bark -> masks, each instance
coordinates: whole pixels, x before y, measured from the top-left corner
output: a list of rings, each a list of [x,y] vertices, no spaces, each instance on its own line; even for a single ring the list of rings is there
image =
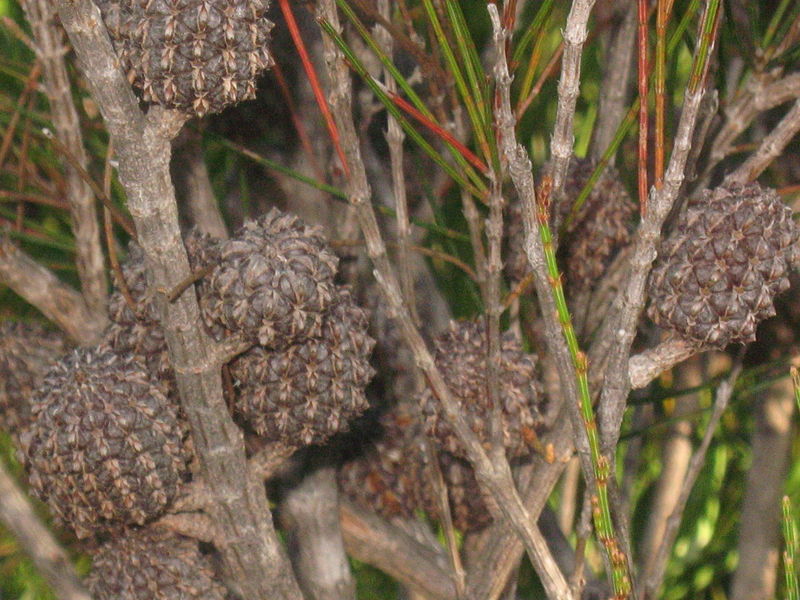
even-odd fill
[[[79,345],[90,346],[96,344],[101,337],[105,323],[103,316],[89,309],[80,293],[61,281],[49,270],[41,265],[0,234],[0,283],[6,285],[37,309],[69,335]]]
[[[79,119],[72,97],[72,93],[64,58],[67,48],[62,29],[54,22],[55,12],[47,0],[23,0],[22,5],[32,29],[35,40],[37,56],[41,62],[44,79],[44,90],[50,104],[50,112],[56,135],[66,149],[85,172],[88,161],[80,128]],[[66,192],[77,250],[77,268],[83,294],[89,309],[99,316],[106,314],[108,293],[105,266],[94,194],[90,186],[76,167],[66,160],[65,169]]]
[[[768,388],[756,407],[756,425],[752,442],[752,464],[748,473],[741,515],[738,547],[739,565],[733,579],[731,600],[766,600],[775,596],[781,538],[780,529],[780,500],[784,483],[792,438],[792,420],[794,401],[792,384],[790,378],[784,378]]]
[[[139,109],[138,102],[121,71],[97,7],[89,0],[60,0],[57,4],[60,16],[117,151],[119,178],[126,191],[129,210],[135,222],[139,242],[145,253],[149,283],[154,291],[183,407],[190,423],[201,476],[207,487],[211,501],[207,509],[222,535],[217,541],[230,581],[240,595],[249,600],[285,599],[300,600],[301,595],[287,558],[274,530],[263,484],[247,467],[242,431],[232,422],[223,398],[221,370],[222,360],[213,341],[200,325],[199,309],[194,293],[184,293],[173,302],[167,302],[167,295],[190,276],[190,270],[178,223],[177,206],[169,171],[171,143],[186,118],[151,106],[146,117]]]
[[[202,134],[190,128],[185,128],[174,145],[171,170],[179,204],[184,208],[187,220],[201,231],[219,239],[227,239],[228,232],[212,188],[202,146]]]
[[[679,420],[670,427],[663,444],[662,457],[662,467],[649,513],[647,526],[640,553],[644,573],[652,568],[657,551],[665,532],[667,520],[676,506],[692,453],[692,442],[691,437],[693,428],[691,420]],[[678,372],[678,387],[691,387],[701,384],[703,379],[702,368],[699,359],[694,359],[682,367]],[[696,394],[677,398],[674,416],[678,417],[690,414],[696,410],[698,399]]]

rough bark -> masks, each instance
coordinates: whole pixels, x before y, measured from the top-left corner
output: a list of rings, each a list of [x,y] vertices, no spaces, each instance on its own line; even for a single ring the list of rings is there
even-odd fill
[[[195,293],[184,293],[172,303],[166,301],[169,292],[190,276],[190,270],[178,223],[177,206],[169,171],[170,143],[186,118],[151,106],[146,116],[139,110],[138,103],[120,68],[97,7],[89,0],[60,0],[57,5],[61,19],[75,50],[93,96],[103,116],[117,152],[119,175],[146,259],[149,282],[154,291],[183,406],[190,423],[201,476],[207,487],[211,501],[207,509],[223,536],[216,542],[232,584],[242,597],[255,600],[280,599],[299,600],[301,595],[285,553],[275,534],[263,484],[247,467],[242,433],[229,416],[223,397],[220,357],[215,353],[215,344],[202,328]]]

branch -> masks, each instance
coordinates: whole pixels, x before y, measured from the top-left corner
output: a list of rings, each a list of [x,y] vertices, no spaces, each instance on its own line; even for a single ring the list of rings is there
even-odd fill
[[[25,495],[18,487],[0,459],[0,519],[17,540],[51,587],[56,597],[62,600],[92,600],[90,596],[79,582],[67,555],[44,524],[40,520]]]
[[[633,69],[633,53],[636,41],[637,11],[636,3],[626,1],[618,3],[626,7],[626,12],[621,23],[614,32],[607,53],[597,112],[597,121],[593,132],[590,153],[595,160],[599,160],[610,145],[627,111],[627,104],[630,93],[630,80]]]
[[[744,184],[755,180],[769,165],[772,161],[780,155],[791,140],[800,130],[800,99],[798,99],[789,111],[769,135],[764,138],[756,151],[741,165],[724,179],[724,185],[731,186],[735,184]]]
[[[628,371],[631,389],[642,389],[662,373],[668,370],[699,352],[697,346],[679,339],[670,339],[653,348],[632,356],[628,362]]]
[[[151,105],[146,117],[139,109],[138,102],[120,68],[98,10],[91,0],[59,0],[57,4],[61,20],[70,37],[93,97],[103,116],[117,153],[120,180],[125,188],[129,209],[136,225],[140,244],[145,253],[149,282],[153,288],[180,394],[182,406],[190,422],[201,474],[212,500],[208,513],[226,538],[218,545],[227,573],[240,595],[250,600],[284,599],[299,600],[301,596],[287,559],[274,530],[263,484],[247,467],[242,432],[232,421],[224,401],[220,362],[215,359],[215,343],[199,325],[201,321],[195,294],[183,294],[173,304],[166,301],[168,293],[191,274],[178,222],[177,207],[169,172],[170,142],[186,118]]]
[[[185,207],[189,222],[201,231],[218,239],[227,239],[228,233],[212,188],[202,146],[202,134],[191,127],[186,127],[173,145],[173,153],[171,169],[177,197],[180,204]]]
[[[375,276],[394,316],[398,321],[405,341],[414,354],[417,365],[424,372],[430,386],[441,406],[446,419],[458,436],[474,469],[479,486],[494,498],[501,512],[522,538],[541,579],[553,598],[569,599],[569,590],[565,580],[554,561],[541,534],[525,508],[515,488],[510,468],[504,457],[493,463],[487,455],[452,396],[402,298],[397,278],[389,261],[385,246],[370,199],[371,194],[352,117],[352,92],[349,68],[332,38],[325,36],[325,57],[331,84],[330,103],[339,131],[349,170],[346,189],[350,202],[356,210],[369,255],[375,267]],[[318,16],[326,32],[331,36],[338,36],[341,29],[334,0],[321,0],[318,4]]]
[[[598,334],[598,339],[614,340],[607,357],[590,356],[590,363],[607,361],[599,406],[600,426],[604,452],[611,455],[616,444],[631,383],[628,372],[630,350],[645,301],[645,287],[652,264],[656,257],[656,246],[660,239],[662,226],[676,199],[684,181],[685,169],[700,108],[706,87],[704,83],[716,34],[719,13],[709,9],[720,5],[710,0],[703,15],[703,33],[711,38],[703,56],[703,46],[699,45],[692,70],[699,75],[687,86],[683,109],[673,144],[673,149],[662,187],[651,190],[647,211],[640,224],[633,242],[628,277],[617,294],[611,311]]]
[[[563,33],[564,41],[561,75],[558,86],[558,101],[555,126],[551,140],[553,195],[558,198],[565,178],[569,161],[572,155],[574,142],[573,127],[576,103],[579,91],[582,50],[588,34],[587,25],[595,0],[573,0]]]
[[[641,597],[646,598],[655,598],[663,579],[670,553],[672,549],[690,493],[704,464],[706,454],[723,412],[727,406],[733,391],[736,380],[741,370],[741,356],[737,361],[729,376],[717,389],[712,414],[700,446],[691,459],[677,502],[667,522],[661,543],[656,553],[656,557],[642,579]]]
[[[709,155],[709,164],[706,169],[706,173],[730,153],[734,141],[752,122],[759,113],[768,110],[788,101],[800,97],[800,73],[794,73],[776,81],[774,75],[767,73],[760,73],[753,76],[744,89],[725,111],[726,122],[715,136]]]
[[[351,574],[340,527],[339,504],[335,468],[324,461],[306,461],[300,474],[301,480],[288,489],[280,504],[280,521],[287,536],[288,549],[300,586],[307,598],[322,600],[355,600],[355,583]]]
[[[380,569],[430,600],[457,600],[455,574],[450,570],[446,556],[417,541],[411,536],[374,515],[361,510],[342,498],[339,506],[342,531],[347,552],[355,558]]]
[[[82,295],[71,287],[61,281],[49,270],[41,265],[12,243],[10,239],[0,232],[0,283],[5,284],[62,329],[79,345],[88,346],[96,344],[102,335],[105,324],[103,313],[98,313],[89,309]]]
[[[88,161],[79,124],[79,118],[72,99],[72,93],[64,58],[67,49],[62,31],[54,20],[55,14],[48,0],[22,0],[21,4],[29,21],[36,44],[36,54],[42,66],[44,78],[44,88],[50,104],[51,118],[56,131],[56,136],[85,171]],[[66,194],[69,205],[77,252],[77,269],[84,298],[89,309],[99,315],[106,315],[108,292],[104,259],[94,195],[91,188],[73,165],[67,163],[65,167]]]

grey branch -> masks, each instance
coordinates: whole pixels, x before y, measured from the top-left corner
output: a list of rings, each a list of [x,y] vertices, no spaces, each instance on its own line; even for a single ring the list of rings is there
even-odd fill
[[[178,222],[177,205],[169,172],[170,142],[186,118],[151,106],[146,117],[139,109],[138,102],[121,70],[98,9],[90,0],[58,0],[58,10],[117,152],[120,180],[125,188],[128,203],[146,259],[149,281],[154,290],[183,406],[191,426],[201,474],[212,500],[207,511],[225,537],[218,546],[228,574],[240,595],[251,600],[300,600],[301,595],[287,558],[274,530],[263,484],[247,467],[242,432],[231,419],[223,398],[221,364],[215,358],[214,342],[199,325],[200,317],[195,294],[182,294],[173,304],[167,301],[168,293],[191,274]]]
[[[46,0],[22,0],[22,6],[30,23],[36,46],[36,54],[41,63],[44,77],[44,87],[50,106],[50,112],[56,135],[63,145],[85,170],[88,163],[77,112],[72,99],[72,92],[64,59],[67,48],[62,29],[55,21],[55,15],[51,3]],[[99,316],[106,313],[108,292],[104,259],[94,195],[91,188],[77,169],[67,161],[64,166],[67,196],[77,248],[77,269],[84,297],[89,308]]]
[[[800,130],[800,99],[798,99],[789,111],[769,135],[764,138],[756,151],[740,166],[723,180],[725,185],[741,184],[753,181],[767,168],[772,161],[780,155],[791,140]]]
[[[227,239],[228,232],[213,191],[203,152],[201,133],[187,126],[173,144],[172,173],[178,201],[185,211],[189,222],[201,231],[219,239]]]
[[[104,316],[89,309],[82,295],[71,287],[58,279],[52,272],[29,256],[11,242],[11,240],[0,232],[0,283],[5,284],[62,329],[79,345],[89,346],[96,344],[102,334],[105,323]]]
[[[431,600],[453,600],[457,599],[455,580],[455,575],[450,568],[446,555],[416,541],[413,537],[376,516],[359,509],[346,500],[340,500],[340,514],[345,546],[347,550],[353,557],[376,567],[395,578],[406,586],[418,592]]]
[[[325,36],[325,58],[331,85],[329,97],[330,106],[338,127],[349,171],[346,188],[350,202],[356,211],[369,255],[375,267],[374,273],[392,313],[398,322],[405,341],[412,350],[418,366],[424,373],[448,421],[464,446],[480,486],[495,499],[501,512],[523,539],[532,561],[553,598],[569,598],[569,590],[538,529],[525,508],[515,488],[510,468],[504,456],[494,462],[488,456],[452,396],[402,298],[397,277],[391,265],[370,199],[371,195],[352,115],[352,92],[349,69],[341,53],[332,40]],[[318,17],[337,31],[341,31],[335,0],[321,0],[318,4]]]
[[[701,351],[696,346],[679,339],[670,339],[653,348],[632,356],[628,362],[628,369],[631,389],[642,389],[661,374]]]
[[[576,104],[579,90],[582,50],[588,34],[587,25],[595,0],[573,0],[563,33],[564,43],[561,74],[558,86],[558,101],[555,126],[551,140],[553,195],[558,196],[566,176],[567,168],[572,154],[574,141],[573,129]]]
[[[0,459],[0,520],[16,538],[25,552],[30,556],[38,570],[45,578],[57,598],[61,600],[92,600],[90,596],[80,583],[67,555],[44,524],[39,519],[30,503],[7,470],[4,463]]]
[[[604,72],[599,100],[597,121],[593,133],[590,150],[593,159],[598,160],[610,145],[625,114],[631,91],[630,81],[634,63],[633,58],[636,45],[637,19],[637,4],[625,0],[617,3],[625,13],[619,26],[613,31],[606,56]]]

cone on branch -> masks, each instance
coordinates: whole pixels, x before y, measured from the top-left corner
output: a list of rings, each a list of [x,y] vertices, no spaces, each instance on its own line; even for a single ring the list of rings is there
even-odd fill
[[[379,433],[364,443],[359,454],[344,463],[338,472],[338,481],[341,492],[360,507],[373,512],[388,520],[413,518],[416,511],[423,510],[434,520],[442,520],[434,479],[435,475],[426,458],[424,428],[414,408],[406,404],[398,404],[380,416],[378,426]],[[454,526],[462,532],[475,531],[489,524],[492,518],[469,463],[446,452],[441,452],[437,458],[447,492]]]
[[[270,29],[274,26],[265,16],[269,5],[269,0],[134,0],[127,2],[116,0],[99,0],[98,4],[120,60],[132,85],[141,92],[143,100],[198,116],[221,111],[226,106],[255,97],[257,76],[274,63],[268,50]]]
[[[757,323],[775,314],[773,297],[789,288],[789,270],[797,266],[800,255],[800,231],[792,219],[792,212],[780,199],[774,190],[754,184],[705,190],[701,195],[690,199],[661,248],[649,282],[649,315],[657,325],[702,348],[722,348],[733,343],[748,343],[754,340]]]
[[[372,436],[361,445],[359,453],[343,464],[338,473],[338,483],[343,494],[364,509],[374,512],[388,520],[395,518],[412,518],[415,511],[423,506],[422,494],[425,475],[424,430],[411,405],[400,404],[387,411],[378,418],[377,425],[371,420],[368,428]]]
[[[87,586],[95,600],[226,600],[226,590],[215,578],[215,574],[207,557],[200,552],[197,541],[156,528],[128,530],[121,536],[102,545],[94,552],[92,570],[86,580]]]
[[[186,448],[187,426],[179,420],[177,407],[167,399],[161,387],[135,358],[119,356],[106,347],[78,349],[55,365],[47,374],[31,401],[31,425],[20,437],[20,457],[28,474],[32,492],[48,505],[57,522],[72,528],[80,539],[97,533],[116,532],[129,525],[141,525],[162,515],[176,496],[180,485],[187,479],[189,455]]]
[[[336,301],[336,288],[334,282],[338,261],[319,231],[306,225],[296,216],[273,209],[267,215],[245,224],[234,237],[220,244],[218,262],[209,276],[200,283],[200,304],[207,323],[218,335],[220,330],[243,334],[262,345],[275,349],[285,348],[296,342],[320,335],[325,313]]]
[[[484,322],[453,321],[449,330],[435,340],[435,362],[473,431],[485,445],[489,445],[492,408],[487,388],[488,376],[488,345],[486,329]],[[499,384],[498,397],[501,404],[503,443],[510,459],[529,455],[536,443],[538,427],[543,425],[544,396],[536,371],[536,356],[524,352],[518,340],[509,332],[502,336],[498,380]],[[440,406],[430,389],[425,389],[420,399],[427,431],[439,444],[442,449],[464,459],[467,453],[442,414]]]

